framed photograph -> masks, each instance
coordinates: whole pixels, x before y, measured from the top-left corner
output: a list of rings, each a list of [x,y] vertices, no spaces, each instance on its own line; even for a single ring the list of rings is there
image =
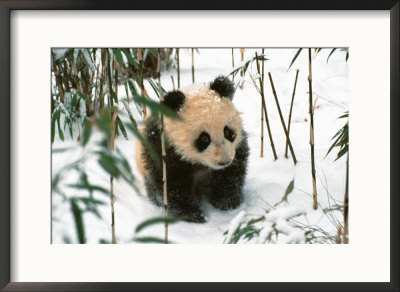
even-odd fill
[[[329,291],[399,291],[398,197],[394,182],[397,172],[399,76],[399,1],[343,1],[314,3],[309,1],[191,2],[172,1],[168,3],[49,1],[0,1],[0,62],[4,71],[0,74],[2,145],[2,189],[0,209],[0,286],[3,291],[188,291],[306,291],[323,289]]]

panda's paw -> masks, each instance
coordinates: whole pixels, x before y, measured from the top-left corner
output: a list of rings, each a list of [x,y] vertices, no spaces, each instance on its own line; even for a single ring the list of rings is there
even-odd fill
[[[234,197],[219,198],[216,200],[210,200],[210,202],[214,207],[219,209],[225,211],[237,208],[242,202],[243,201],[241,196],[232,196]]]
[[[199,223],[205,223],[206,221],[206,220],[202,211],[201,210],[197,210],[187,213],[182,214],[178,217],[181,219],[188,222]]]

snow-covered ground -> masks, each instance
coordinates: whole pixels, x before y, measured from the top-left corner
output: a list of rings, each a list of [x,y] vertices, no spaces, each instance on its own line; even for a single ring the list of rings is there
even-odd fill
[[[248,78],[243,88],[237,90],[233,102],[242,114],[244,129],[248,132],[250,151],[248,170],[244,191],[244,202],[236,210],[220,211],[205,201],[202,207],[206,215],[207,223],[201,224],[182,222],[169,225],[169,239],[176,243],[223,243],[225,238],[223,234],[229,227],[232,220],[243,210],[248,218],[262,215],[281,199],[291,180],[295,181],[294,189],[287,201],[278,206],[302,209],[306,214],[295,219],[305,224],[318,226],[334,236],[337,231],[336,221],[343,222],[341,212],[333,212],[328,215],[324,214],[322,210],[337,201],[342,205],[345,187],[345,158],[335,161],[337,149],[325,158],[333,136],[346,123],[345,119],[336,119],[348,110],[349,91],[348,64],[345,60],[345,53],[337,51],[327,60],[330,49],[323,49],[313,60],[313,89],[316,106],[314,116],[315,158],[319,207],[315,212],[312,208],[312,190],[308,101],[308,59],[307,50],[303,50],[290,70],[287,69],[297,49],[265,49],[268,60],[265,64],[265,73],[271,72],[284,117],[287,122],[296,69],[300,69],[293,109],[290,136],[298,162],[295,167],[291,158],[284,158],[285,144],[285,136],[267,75],[265,79],[266,104],[273,137],[279,160],[274,161],[266,129],[264,135],[264,157],[260,159],[260,96]],[[164,215],[162,209],[153,205],[144,195],[145,191],[142,180],[135,166],[135,139],[131,134],[128,141],[121,136],[116,140],[116,145],[130,161],[131,166],[136,177],[142,194],[138,194],[125,181],[115,180],[115,191],[117,198],[115,206],[117,243],[132,243],[135,227],[144,220]],[[231,73],[232,68],[231,49],[201,49],[195,56],[195,82],[209,82],[219,75]],[[90,182],[109,188],[109,179],[92,157],[88,157],[76,141],[60,141],[57,137],[52,149],[71,147],[70,151],[53,153],[52,162],[53,175],[65,165],[81,157],[87,157],[86,168]],[[53,195],[52,202],[52,243],[77,242],[77,237],[69,204],[61,203],[59,196]],[[87,243],[98,243],[100,239],[111,240],[111,218],[108,198],[102,194],[95,193],[96,198],[106,201],[106,205],[100,207],[102,221],[90,213],[85,213],[84,218]],[[191,51],[182,49],[180,57],[181,63],[181,86],[191,84]],[[171,75],[176,79],[176,71],[173,67],[169,72],[162,72],[161,84],[167,90],[172,90]],[[163,237],[164,227],[160,224],[143,230],[140,235]],[[77,175],[71,172],[62,180],[63,186],[76,181]],[[255,50],[260,54],[262,50],[246,49],[245,59],[254,56]],[[64,191],[69,196],[76,195],[76,191],[65,187]],[[239,63],[240,56],[239,49],[235,49],[235,64]],[[147,90],[155,99],[155,94],[146,81]],[[119,91],[120,98],[124,98],[125,91],[122,86]],[[140,116],[136,113],[135,117],[140,122]],[[137,113],[133,105],[131,112]],[[286,242],[284,238],[279,242]]]

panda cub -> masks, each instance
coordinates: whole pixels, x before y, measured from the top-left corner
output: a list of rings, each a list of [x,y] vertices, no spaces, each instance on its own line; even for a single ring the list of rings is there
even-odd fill
[[[229,210],[239,206],[243,198],[243,186],[245,179],[249,150],[246,136],[239,113],[234,106],[232,102],[235,89],[233,84],[227,77],[219,76],[209,84],[193,84],[179,90],[168,92],[164,97],[164,105],[179,113],[182,119],[178,120],[164,117],[166,140],[167,187],[169,211],[171,215],[190,222],[205,222],[204,215],[200,207],[202,197],[206,198],[215,207],[222,210]],[[154,160],[140,141],[137,145],[136,156],[138,168],[143,175],[148,196],[157,204],[162,204],[163,185],[162,178],[162,166]],[[150,116],[145,122],[141,130],[161,160],[161,129],[159,121]]]

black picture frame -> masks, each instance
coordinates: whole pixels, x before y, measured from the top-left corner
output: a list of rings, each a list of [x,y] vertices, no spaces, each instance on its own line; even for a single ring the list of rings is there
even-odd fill
[[[0,288],[4,291],[233,291],[399,291],[399,193],[397,184],[399,159],[399,102],[400,98],[399,93],[399,15],[400,7],[399,0],[339,0],[331,1],[323,0],[319,1],[309,0],[249,0],[245,1],[233,0],[204,0],[200,1],[172,0],[134,1],[78,0],[0,0],[0,131],[1,135],[0,144],[0,162],[1,168],[0,187]],[[390,10],[390,134],[390,182],[390,221],[390,283],[329,283],[325,282],[301,283],[186,283],[52,283],[32,283],[10,282],[10,155],[10,55],[10,11],[15,10],[51,10],[57,10],[161,10],[254,10]]]

